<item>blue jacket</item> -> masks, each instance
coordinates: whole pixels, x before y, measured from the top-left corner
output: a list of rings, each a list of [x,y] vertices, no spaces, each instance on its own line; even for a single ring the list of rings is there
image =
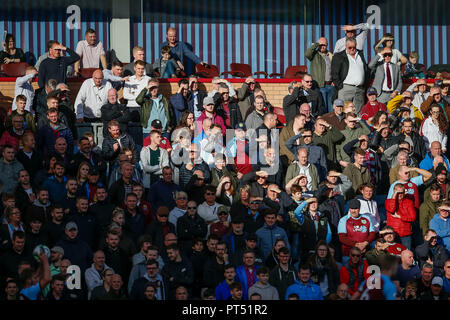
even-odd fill
[[[191,64],[186,62],[185,59],[185,55],[188,60],[189,60],[195,64],[199,64],[202,60],[193,53],[190,49],[185,43],[181,41],[177,41],[176,46],[172,47],[170,53],[172,58],[176,60],[181,62],[185,68],[185,71],[188,77],[191,74],[193,70],[191,70]],[[160,48],[161,48],[168,45],[168,44],[167,40],[161,44]]]
[[[170,102],[173,108],[176,118],[177,123],[181,118],[183,111],[188,110],[189,106],[188,105],[189,101],[185,99],[181,93],[173,94],[170,98]]]
[[[228,300],[231,296],[230,289],[226,281],[224,281],[218,285],[215,290],[216,301],[217,300]]]
[[[288,300],[289,295],[293,293],[297,294],[298,295],[300,300],[323,300],[323,296],[321,292],[320,286],[314,284],[312,280],[310,279],[308,283],[306,285],[302,283],[298,280],[295,281],[295,283],[288,287],[287,292],[286,290],[285,300]]]
[[[43,188],[48,190],[51,203],[55,203],[60,204],[64,201],[67,191],[65,186],[66,184],[67,178],[63,176],[63,182],[58,182],[54,176],[51,176],[44,181],[42,186]]]
[[[434,158],[432,157],[430,152],[427,152],[424,159],[420,162],[419,166],[420,168],[425,170],[429,170],[433,168],[433,160]],[[450,164],[447,157],[443,154],[441,156],[443,157],[444,161],[447,166],[447,168],[450,168]]]
[[[247,278],[246,273],[244,267],[244,265],[241,265],[236,268],[236,281],[240,282],[242,286],[243,298],[243,300],[248,300],[248,290],[249,288],[247,282]],[[253,272],[255,273],[255,284],[258,280],[259,281],[256,275],[257,270],[259,266],[255,264]]]
[[[264,226],[257,230],[256,234],[258,238],[258,246],[262,253],[265,259],[272,250],[276,240],[280,238],[285,240],[288,249],[290,249],[289,241],[286,233],[284,229],[276,225],[269,227],[265,222]]]
[[[442,243],[445,246],[447,253],[450,253],[450,219],[448,218],[445,220],[442,219],[439,214],[435,214],[435,215],[431,220],[429,225],[431,229],[435,230],[437,234],[438,238],[438,241]]]

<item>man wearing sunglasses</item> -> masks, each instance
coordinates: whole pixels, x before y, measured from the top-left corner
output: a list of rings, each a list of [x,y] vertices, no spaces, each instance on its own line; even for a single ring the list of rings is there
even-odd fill
[[[364,98],[365,92],[364,88],[365,84],[368,80],[369,70],[362,51],[357,49],[357,42],[355,38],[350,38],[346,40],[346,46],[344,51],[335,54],[332,60],[331,69],[331,75],[335,88],[338,92],[338,98],[347,101],[351,101],[354,103],[356,112],[359,114],[364,103]]]
[[[441,205],[438,209],[439,209],[439,213],[434,216],[430,222],[430,228],[436,231],[438,241],[444,245],[448,254],[450,251],[450,219],[448,219],[450,211],[450,201],[446,199]]]
[[[367,261],[362,259],[362,254],[361,250],[357,247],[353,247],[350,251],[350,259],[345,263],[343,265],[340,270],[340,283],[344,283],[348,285],[350,296],[357,292],[359,287],[363,282],[363,281],[368,279],[370,275],[367,270],[368,266]]]
[[[371,70],[375,70],[375,78],[373,84],[373,86],[376,90],[378,94],[377,99],[380,103],[386,104],[389,100],[393,98],[401,91],[402,87],[402,83],[401,70],[400,66],[391,62],[392,56],[393,56],[392,49],[388,47],[386,47],[370,61],[369,65],[368,65]]]
[[[38,82],[39,88],[43,88],[49,79],[55,79],[57,83],[66,82],[67,68],[72,64],[79,60],[80,56],[74,51],[55,41],[49,49],[48,58],[43,61],[42,62],[39,67]],[[68,57],[65,56],[65,52],[69,53]]]

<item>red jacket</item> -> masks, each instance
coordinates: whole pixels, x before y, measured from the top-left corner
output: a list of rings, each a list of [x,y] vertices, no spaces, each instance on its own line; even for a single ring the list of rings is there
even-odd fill
[[[342,266],[340,270],[340,283],[344,283],[348,285],[349,287],[349,293],[352,295],[356,292],[361,284],[358,273],[358,267],[353,266],[350,259],[350,261]],[[367,272],[368,264],[367,260],[363,260],[362,263],[363,263],[362,276],[367,280],[370,276],[371,274]],[[349,274],[348,267],[350,267],[353,271],[354,276],[352,277],[353,281],[353,283],[349,283],[351,279]]]
[[[214,124],[216,124],[220,125],[222,129],[222,133],[225,138],[226,133],[226,129],[223,118],[214,112],[212,119]],[[203,120],[207,118],[207,116],[205,110],[204,110],[197,120],[195,121],[197,121],[196,126],[197,124],[197,134],[199,134],[201,133],[203,129],[202,126]]]
[[[413,204],[413,200],[403,198],[402,200],[396,199],[389,199],[385,200],[385,207],[387,211],[387,225],[392,227],[399,236],[402,237],[408,236],[412,234],[412,222],[414,222],[416,218],[416,211]],[[402,218],[397,218],[392,216],[396,212]]]
[[[377,101],[375,105],[372,106],[369,101],[362,107],[361,112],[361,118],[367,121],[368,119],[372,117],[379,111],[382,111],[389,112],[384,104]]]

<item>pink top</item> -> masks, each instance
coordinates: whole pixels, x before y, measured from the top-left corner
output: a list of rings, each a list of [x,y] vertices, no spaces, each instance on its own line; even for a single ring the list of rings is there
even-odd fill
[[[99,68],[100,64],[100,56],[105,54],[104,48],[102,43],[100,42],[93,46],[90,46],[86,40],[78,41],[76,52],[81,58],[81,68]]]

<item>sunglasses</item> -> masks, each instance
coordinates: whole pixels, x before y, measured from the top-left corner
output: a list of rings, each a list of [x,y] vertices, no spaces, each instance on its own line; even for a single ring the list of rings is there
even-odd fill
[[[430,238],[430,241],[437,240],[437,236],[434,236]]]
[[[188,207],[187,209],[193,210],[197,209],[197,207]]]
[[[304,80],[305,83],[312,83],[312,81],[306,81]]]
[[[311,135],[304,135],[301,137],[306,138],[310,138],[313,136]]]
[[[390,54],[384,54],[383,57],[391,57],[394,55]]]
[[[159,215],[159,217],[164,218],[162,217],[166,218],[169,216],[167,215]]]
[[[155,89],[158,89],[158,86],[153,86],[148,89],[151,91]]]
[[[352,257],[361,257],[361,255],[359,254],[351,254]]]
[[[259,204],[262,202],[258,201],[250,201],[249,204]]]
[[[352,47],[347,47],[347,49],[351,50],[355,50],[356,48],[356,46]]]
[[[212,195],[216,195],[213,193],[208,192],[204,194],[209,196]]]

